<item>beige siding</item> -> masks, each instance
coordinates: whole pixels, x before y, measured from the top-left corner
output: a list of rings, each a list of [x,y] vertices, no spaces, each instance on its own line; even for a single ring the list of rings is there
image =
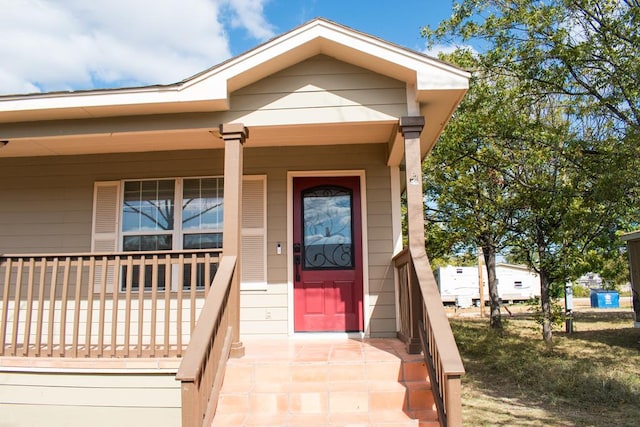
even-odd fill
[[[222,174],[223,150],[195,151],[0,159],[0,246],[0,253],[89,252],[91,248],[92,197],[94,182],[124,179],[215,175]],[[267,175],[267,291],[243,291],[241,305],[255,310],[243,311],[242,334],[286,334],[288,322],[287,307],[288,296],[287,277],[287,171],[350,170],[364,170],[366,182],[370,303],[371,315],[370,332],[373,336],[392,335],[395,331],[393,270],[390,263],[393,245],[392,240],[390,175],[385,163],[387,150],[384,144],[360,144],[354,145],[245,148],[245,175]],[[283,255],[275,254],[278,241],[282,244]]]
[[[71,156],[28,158],[0,159],[0,249],[0,253],[89,252],[91,248],[91,231],[93,188],[94,182],[125,179],[222,174],[223,152],[211,151],[162,152],[131,155],[125,154],[86,156]]]
[[[243,307],[250,306],[264,311],[255,310],[251,313],[255,318],[243,318],[242,332],[246,335],[287,334],[287,318],[279,315],[286,315],[287,299],[287,257],[286,250],[287,228],[287,171],[365,170],[367,208],[370,303],[371,319],[369,331],[372,336],[395,336],[395,308],[394,273],[391,266],[392,244],[390,174],[385,164],[385,147],[381,145],[350,145],[345,146],[283,147],[277,149],[259,148],[247,150],[245,160],[245,174],[267,174],[268,194],[267,202],[268,216],[268,240],[267,245],[269,289],[267,294],[257,292],[243,293],[242,300]],[[277,242],[283,243],[283,255],[276,255]]]
[[[165,374],[155,374],[59,373],[46,373],[0,372],[0,426],[37,426],[44,425],[53,427],[98,426],[139,426],[146,425],[176,427],[180,425],[180,383],[175,380],[175,373]]]
[[[340,61],[324,55],[318,55],[234,92],[230,96],[231,111],[219,115],[217,119],[221,122],[239,121],[248,126],[257,126],[279,124],[327,123],[394,120],[406,114],[406,87],[404,83]]]

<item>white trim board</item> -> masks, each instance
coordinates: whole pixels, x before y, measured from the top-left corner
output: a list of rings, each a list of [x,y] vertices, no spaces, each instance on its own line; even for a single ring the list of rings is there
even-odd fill
[[[363,293],[363,319],[364,337],[369,337],[369,325],[371,312],[369,304],[369,271],[368,248],[368,240],[366,175],[365,170],[324,170],[320,171],[287,171],[287,254],[293,254],[293,182],[294,178],[303,177],[332,177],[355,176],[360,178],[361,219],[362,233]],[[293,256],[287,256],[287,276],[288,336],[297,336],[294,329],[293,267]]]

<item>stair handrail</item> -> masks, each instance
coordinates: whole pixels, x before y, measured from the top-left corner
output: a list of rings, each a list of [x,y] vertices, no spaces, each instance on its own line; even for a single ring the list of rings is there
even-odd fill
[[[220,262],[220,266],[215,276],[194,330],[189,345],[176,375],[176,380],[181,381],[182,409],[182,427],[207,426],[211,424],[215,412],[233,336],[233,328],[229,320],[230,308],[228,304],[232,281],[236,271],[237,256],[223,256]]]
[[[439,419],[443,427],[462,426],[461,377],[465,371],[438,289],[437,284],[425,252],[407,248],[392,258],[399,275],[401,330],[398,335],[407,345],[407,351],[414,353],[422,352],[429,370],[434,398],[439,415]]]

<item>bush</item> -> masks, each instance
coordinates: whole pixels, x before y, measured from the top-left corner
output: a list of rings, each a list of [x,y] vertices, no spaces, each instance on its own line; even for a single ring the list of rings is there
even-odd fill
[[[577,298],[581,298],[590,297],[590,289],[587,287],[580,285],[573,285],[572,288],[573,297]]]

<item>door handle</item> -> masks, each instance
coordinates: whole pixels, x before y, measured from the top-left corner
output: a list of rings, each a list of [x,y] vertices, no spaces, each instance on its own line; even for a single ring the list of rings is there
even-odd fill
[[[300,255],[296,255],[294,256],[295,272],[295,281],[300,281],[301,279],[300,274],[300,270],[299,272],[301,260]]]

